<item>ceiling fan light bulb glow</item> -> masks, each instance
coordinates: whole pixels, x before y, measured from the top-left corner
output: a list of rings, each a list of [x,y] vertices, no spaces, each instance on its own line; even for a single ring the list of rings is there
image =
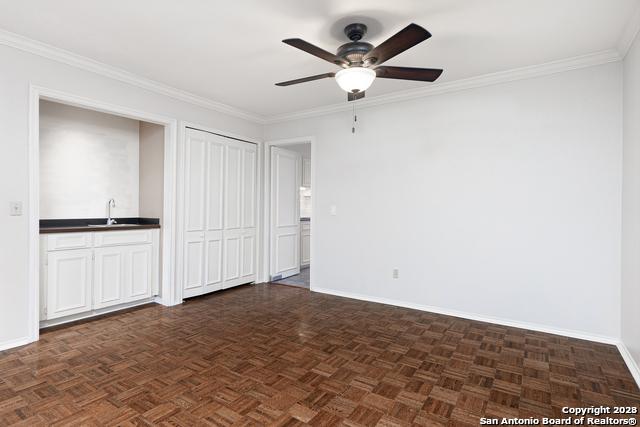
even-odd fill
[[[351,67],[339,71],[335,76],[335,78],[340,88],[349,93],[357,93],[366,91],[371,85],[376,77],[376,73],[370,69],[362,67]]]

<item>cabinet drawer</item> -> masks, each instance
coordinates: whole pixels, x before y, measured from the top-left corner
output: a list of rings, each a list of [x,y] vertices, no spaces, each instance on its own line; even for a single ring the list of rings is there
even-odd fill
[[[137,244],[152,243],[152,237],[151,230],[128,230],[126,231],[118,231],[98,232],[94,233],[95,235],[94,239],[96,247]]]
[[[75,249],[88,248],[92,246],[92,233],[64,233],[62,234],[54,234],[47,236],[47,250],[49,251]]]

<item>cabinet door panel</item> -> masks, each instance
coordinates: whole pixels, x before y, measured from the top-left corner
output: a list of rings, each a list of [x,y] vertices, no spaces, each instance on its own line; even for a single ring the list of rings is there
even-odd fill
[[[95,297],[94,308],[102,308],[122,303],[124,286],[123,282],[124,274],[124,255],[121,248],[116,247],[114,248],[100,248],[95,250],[94,272],[93,287]]]
[[[204,230],[205,195],[206,161],[206,141],[196,135],[189,133],[186,142],[186,181],[185,185],[186,193],[186,231]]]
[[[152,265],[152,249],[151,245],[141,245],[122,248],[126,253],[126,280],[125,284],[126,292],[126,297],[128,301],[151,297],[152,279],[151,269]]]
[[[63,233],[61,234],[50,234],[46,236],[47,244],[47,251],[76,249],[89,248],[92,246],[92,233]]]
[[[303,164],[302,169],[303,173],[302,180],[302,186],[305,187],[311,187],[311,159],[307,158],[303,158]]]
[[[91,287],[92,277],[92,251],[88,249],[53,252],[48,254],[47,301],[47,318],[52,319],[92,310],[92,291]]]
[[[99,232],[95,233],[94,241],[95,243],[95,247],[118,246],[134,244],[152,243],[152,230],[146,230],[127,230],[119,231]]]
[[[301,265],[309,265],[311,261],[310,248],[311,234],[310,230],[303,230],[301,234]]]

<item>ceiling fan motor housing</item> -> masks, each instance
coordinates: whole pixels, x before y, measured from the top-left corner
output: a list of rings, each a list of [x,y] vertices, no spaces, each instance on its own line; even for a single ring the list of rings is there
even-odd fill
[[[364,55],[365,55],[374,48],[370,43],[358,41],[347,43],[339,47],[337,52],[337,56],[346,59],[350,65],[362,65]]]
[[[346,59],[350,65],[363,66],[363,58],[368,52],[372,50],[374,46],[369,43],[363,42],[361,40],[367,32],[367,25],[360,23],[353,23],[346,26],[344,30],[345,35],[352,41],[339,47],[337,52],[337,56]]]

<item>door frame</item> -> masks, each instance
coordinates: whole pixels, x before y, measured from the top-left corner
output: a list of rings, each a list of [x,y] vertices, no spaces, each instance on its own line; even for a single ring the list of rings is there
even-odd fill
[[[263,207],[263,225],[262,223],[263,236],[261,249],[262,259],[260,263],[261,267],[261,274],[259,276],[262,282],[270,282],[270,277],[271,254],[270,251],[272,235],[271,230],[271,146],[277,146],[286,149],[288,145],[304,144],[308,143],[311,144],[311,174],[312,188],[316,188],[315,182],[316,168],[316,145],[314,136],[302,136],[293,138],[265,141],[264,146],[263,156],[264,162],[264,170],[262,175],[264,200]],[[312,218],[315,210],[316,193],[314,189],[314,195],[312,198],[311,204]],[[314,259],[314,234],[312,231],[311,240],[311,258]],[[310,288],[313,289],[313,269],[310,280]]]
[[[177,304],[182,303],[183,295],[185,224],[186,168],[186,133],[188,128],[218,135],[224,137],[254,144],[257,146],[256,191],[256,207],[257,211],[256,230],[256,272],[257,282],[261,280],[260,261],[262,230],[262,224],[260,212],[260,208],[262,201],[262,192],[260,191],[262,183],[262,170],[263,142],[257,139],[237,134],[181,119],[178,123],[178,140],[177,159],[178,171],[176,185],[178,190],[176,200],[177,207],[176,212],[176,242],[175,261],[176,265],[175,274],[176,279],[175,294]]]
[[[163,258],[161,275],[162,279],[162,288],[161,297],[156,300],[161,304],[169,306],[181,303],[181,299],[177,299],[175,290],[176,286],[176,218],[177,134],[178,124],[177,120],[158,114],[141,111],[95,99],[88,98],[50,88],[30,84],[29,91],[29,129],[28,152],[29,200],[27,213],[29,225],[28,274],[29,313],[29,343],[39,340],[40,304],[39,285],[40,277],[40,234],[39,230],[40,212],[39,204],[40,196],[39,180],[40,174],[39,160],[40,150],[39,132],[40,120],[40,100],[45,100],[94,111],[115,115],[131,119],[153,123],[164,127],[163,221],[162,244]]]

